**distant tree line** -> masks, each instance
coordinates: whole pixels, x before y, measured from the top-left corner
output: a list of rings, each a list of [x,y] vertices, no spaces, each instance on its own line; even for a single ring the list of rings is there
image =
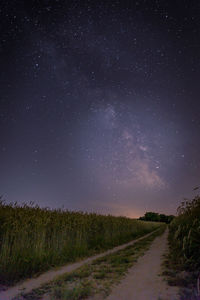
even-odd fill
[[[147,221],[162,222],[169,224],[174,218],[174,216],[172,215],[159,214],[154,212],[146,212],[144,216],[139,218],[141,220]]]

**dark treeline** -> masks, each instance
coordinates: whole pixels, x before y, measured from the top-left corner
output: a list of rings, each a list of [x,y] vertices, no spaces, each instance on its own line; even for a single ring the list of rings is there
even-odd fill
[[[141,220],[146,221],[163,222],[169,224],[174,218],[174,216],[172,215],[159,214],[154,212],[146,212],[144,216],[139,218]]]

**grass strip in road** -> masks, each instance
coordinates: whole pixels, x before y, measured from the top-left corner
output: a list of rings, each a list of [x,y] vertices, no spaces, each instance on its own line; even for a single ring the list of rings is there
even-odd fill
[[[67,300],[74,300],[85,299],[96,294],[100,294],[104,298],[109,294],[113,285],[118,283],[137,260],[141,256],[148,250],[153,240],[158,236],[164,232],[166,226],[162,225],[160,229],[151,235],[120,251],[107,255],[81,267],[75,271],[67,273],[31,292],[22,296],[21,298],[17,297],[14,299],[20,299],[33,300],[42,299],[45,293],[49,295],[49,299],[54,300],[60,299]]]

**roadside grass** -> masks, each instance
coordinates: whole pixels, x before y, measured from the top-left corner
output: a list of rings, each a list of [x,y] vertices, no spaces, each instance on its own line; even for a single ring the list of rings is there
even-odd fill
[[[182,202],[178,209],[178,215],[172,222],[169,226],[169,252],[165,259],[164,266],[164,270],[163,274],[166,278],[169,285],[178,286],[181,288],[181,300],[195,300],[200,299],[200,293],[199,288],[197,282],[198,277],[200,277],[200,196],[196,196],[193,200],[189,201],[189,200]]]
[[[198,295],[197,288],[197,279],[199,275],[199,271],[195,271],[195,270],[191,271],[187,270],[184,266],[179,263],[174,261],[174,257],[171,257],[171,253],[169,251],[168,256],[167,254],[163,263],[163,270],[162,274],[170,286],[176,286],[180,288],[180,299],[183,300],[200,300],[200,295]]]
[[[127,272],[130,267],[136,262],[138,258],[144,254],[150,246],[152,242],[155,238],[163,233],[166,227],[164,224],[156,232],[149,236],[124,249],[97,259],[89,264],[84,265],[75,271],[63,275],[33,291],[27,294],[23,294],[21,299],[28,300],[35,300],[42,299],[45,293],[49,295],[49,299],[54,300],[62,299],[65,300],[76,300],[85,299],[91,296],[98,295],[98,294],[103,297],[108,296],[113,285],[118,283]]]
[[[122,217],[117,217],[109,215],[106,216],[93,213],[75,212],[59,209],[40,208],[39,206],[25,204],[21,206],[17,204],[7,204],[0,198],[0,281],[2,285],[12,285],[18,281],[32,276],[37,275],[54,267],[65,265],[67,263],[76,261],[125,243],[142,236],[154,230],[160,226],[160,223],[148,222]]]

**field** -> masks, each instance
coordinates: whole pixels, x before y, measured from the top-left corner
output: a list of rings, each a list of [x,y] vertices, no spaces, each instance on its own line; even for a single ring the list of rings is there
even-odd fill
[[[170,283],[174,285],[178,285],[189,288],[193,289],[193,292],[196,293],[197,279],[200,274],[199,272],[200,268],[200,197],[196,196],[193,200],[189,201],[184,201],[178,209],[178,215],[172,222],[169,227],[169,231],[170,253],[168,263],[171,270],[171,274]],[[196,299],[195,297],[190,299]]]
[[[147,237],[125,248],[92,261],[92,263],[85,264],[74,271],[66,273],[45,284],[44,284],[28,293],[23,293],[23,299],[32,299],[36,300],[43,299],[43,295],[49,295],[49,298],[55,300],[60,299],[71,300],[84,299],[88,297],[91,299],[97,295],[97,299],[104,299],[111,293],[113,288],[127,275],[128,270],[137,263],[138,260],[150,247],[155,238],[163,234],[166,226],[164,223],[160,228]]]
[[[146,234],[159,227],[161,223],[147,222],[121,217],[98,215],[94,213],[72,212],[65,210],[51,210],[47,208],[42,209],[37,206],[30,206],[26,205],[20,206],[17,204],[7,204],[1,201],[0,206],[0,282],[6,284],[11,284],[21,279],[26,278],[40,272],[47,270],[52,267],[61,265],[102,251],[127,242],[135,238]]]

